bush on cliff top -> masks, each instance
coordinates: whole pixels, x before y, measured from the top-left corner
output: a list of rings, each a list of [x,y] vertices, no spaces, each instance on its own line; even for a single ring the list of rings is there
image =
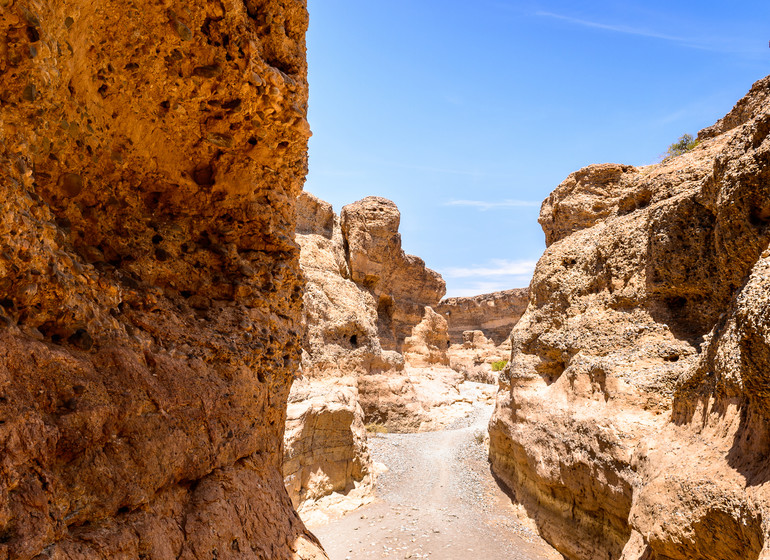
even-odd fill
[[[690,151],[698,145],[699,141],[689,134],[684,134],[674,143],[669,146],[667,151],[663,156],[664,161],[670,158],[681,155]]]

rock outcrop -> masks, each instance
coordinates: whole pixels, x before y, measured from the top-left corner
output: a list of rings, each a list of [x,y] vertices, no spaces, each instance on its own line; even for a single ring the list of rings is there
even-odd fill
[[[768,481],[770,365],[770,119],[770,77],[760,81],[724,120],[701,134],[701,142],[692,152],[643,168],[610,164],[591,166],[570,175],[543,204],[540,216],[548,246],[534,273],[528,308],[513,331],[511,362],[501,376],[496,410],[490,425],[492,467],[536,520],[543,536],[569,559],[678,560],[753,560],[770,557],[770,489]]]
[[[298,423],[290,424],[286,439],[287,457],[284,468],[289,491],[296,503],[305,504],[323,493],[316,489],[343,488],[337,473],[352,473],[345,487],[356,489],[356,497],[371,487],[371,463],[358,435],[342,436],[343,432],[359,426],[361,414],[365,423],[379,424],[391,431],[435,430],[470,408],[470,397],[459,388],[464,376],[448,368],[446,321],[429,307],[437,303],[446,289],[442,278],[417,258],[403,253],[398,228],[401,214],[391,201],[373,196],[344,207],[338,218],[329,204],[305,191],[298,199],[297,239],[301,247],[301,267],[306,278],[305,315],[307,337],[304,344],[302,382],[289,399],[298,406],[303,399],[300,393],[319,395],[325,390],[331,395],[348,394],[333,407],[340,423],[314,436],[312,451],[294,438],[309,432],[301,430],[302,419],[331,414],[321,398],[315,399],[316,408],[301,412]],[[351,421],[348,413],[340,414],[343,399],[356,419]],[[347,438],[348,451],[340,452],[340,438]],[[312,420],[331,426],[336,420]],[[405,357],[412,363],[405,368]],[[329,481],[322,474],[328,470]]]
[[[503,365],[507,363],[511,352],[510,340],[506,340],[498,346],[484,336],[483,332],[479,330],[463,332],[463,344],[452,344],[447,351],[450,367],[463,374],[465,379],[470,381],[497,385],[498,380],[498,373]]]
[[[470,297],[453,297],[442,300],[435,308],[436,312],[443,316],[447,321],[450,340],[452,344],[460,344],[464,343],[463,332],[479,330],[496,345],[502,344],[510,335],[513,328],[526,309],[529,301],[529,292],[527,287],[508,290]]]
[[[358,376],[368,373],[384,362],[377,335],[375,303],[373,297],[350,280],[339,221],[331,205],[304,191],[297,200],[297,241],[300,246],[300,264],[305,277],[304,310],[305,336],[302,365],[302,378],[295,381],[290,392],[283,471],[287,489],[295,506],[307,509],[318,499],[333,493],[346,495],[357,489],[359,494],[366,494],[372,487],[371,465],[366,444],[364,413],[359,401]]]
[[[191,1],[175,7],[162,3],[19,0],[3,3],[0,12],[0,205],[0,558],[101,559],[105,558],[206,559],[326,558],[314,537],[303,528],[282,485],[282,442],[289,386],[300,359],[302,285],[295,236],[294,204],[305,176],[307,149],[305,35],[308,16],[303,0]]]
[[[422,321],[412,329],[412,334],[405,339],[403,346],[404,359],[407,364],[414,367],[429,367],[435,365],[449,366],[449,359],[447,355],[449,344],[447,321],[429,307],[425,307]]]
[[[446,292],[445,282],[439,274],[426,267],[423,260],[415,256],[405,254],[401,247],[401,239],[398,229],[400,222],[400,214],[395,204],[387,199],[372,196],[343,207],[340,216],[352,280],[370,291],[377,302],[378,334],[383,349],[401,352],[404,339],[411,335],[411,329],[422,320],[424,307],[435,306]]]

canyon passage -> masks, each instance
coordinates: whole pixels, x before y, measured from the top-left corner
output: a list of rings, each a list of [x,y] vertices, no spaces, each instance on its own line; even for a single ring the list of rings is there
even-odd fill
[[[718,123],[700,131],[692,149],[645,167],[608,163],[585,167],[569,175],[542,204],[539,220],[548,243],[528,288],[446,300],[444,278],[401,248],[400,212],[392,201],[371,195],[334,212],[330,204],[302,190],[308,163],[307,5],[301,0],[155,2],[0,0],[0,413],[0,560],[211,559],[328,559],[308,520],[336,557],[401,556],[474,557],[495,526],[490,553],[533,559],[554,557],[548,545],[570,560],[766,560],[770,558],[768,501],[770,437],[770,78],[761,79]],[[344,534],[363,532],[344,543],[328,541],[323,516]],[[437,475],[425,483],[404,473],[432,468]],[[449,528],[461,521],[473,529],[463,542]],[[493,402],[486,461],[485,416]]]

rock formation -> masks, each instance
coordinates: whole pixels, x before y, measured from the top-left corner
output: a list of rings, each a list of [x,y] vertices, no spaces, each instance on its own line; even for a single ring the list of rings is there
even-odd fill
[[[463,333],[467,331],[479,330],[496,345],[502,344],[510,335],[513,328],[526,309],[529,299],[529,293],[527,288],[519,288],[471,297],[457,297],[447,298],[441,301],[434,309],[447,320],[450,340],[452,344],[464,344]]]
[[[544,202],[540,216],[548,246],[534,271],[528,308],[513,331],[511,363],[501,376],[499,397],[490,427],[492,468],[536,520],[543,536],[570,559],[677,560],[753,560],[770,557],[768,480],[770,365],[770,250],[770,78],[763,79],[723,121],[699,134],[700,144],[689,153],[642,168],[610,164],[591,166],[570,175]]]
[[[15,0],[2,2],[0,17],[0,183],[3,188],[0,239],[0,558],[101,559],[105,558],[206,559],[326,558],[293,510],[281,477],[282,441],[290,381],[299,364],[302,290],[295,234],[294,202],[306,173],[307,95],[304,36],[308,17],[303,0],[192,1],[172,7],[166,3]]]
[[[288,490],[295,503],[308,510],[312,501],[331,492],[349,493],[352,488],[358,498],[372,487],[371,467],[361,427],[365,422],[379,424],[391,431],[435,430],[470,408],[469,397],[458,388],[464,377],[448,367],[446,321],[429,307],[436,304],[445,291],[443,279],[420,259],[403,253],[398,229],[401,214],[391,201],[373,196],[344,207],[338,218],[330,205],[305,191],[298,197],[297,240],[301,248],[301,267],[306,279],[305,304],[306,339],[304,345],[302,379],[295,384],[290,400],[284,471]],[[323,430],[312,432],[303,426],[308,421],[325,426]],[[328,394],[333,401],[327,402],[321,395]],[[405,357],[411,365],[405,368]]]
[[[368,197],[343,208],[340,216],[352,280],[370,291],[377,303],[378,331],[382,348],[401,352],[404,339],[411,334],[411,329],[422,320],[425,306],[436,306],[446,292],[445,283],[439,274],[426,267],[423,260],[415,256],[405,254],[401,247],[401,239],[398,229],[400,222],[400,214],[394,202],[378,197]]]
[[[449,359],[447,355],[447,349],[449,345],[447,321],[430,307],[425,307],[422,321],[412,329],[412,334],[405,339],[403,346],[404,359],[407,364],[414,367],[429,367],[433,365],[449,365]]]
[[[450,367],[456,371],[462,373],[465,379],[471,381],[496,385],[498,381],[499,366],[507,362],[511,352],[510,340],[506,340],[498,346],[484,336],[481,330],[463,331],[463,344],[451,344],[447,352]]]
[[[346,494],[358,487],[363,494],[372,488],[371,463],[368,455],[364,425],[364,413],[359,403],[358,376],[367,373],[384,361],[377,336],[375,304],[371,295],[350,280],[339,223],[331,205],[304,191],[297,200],[297,241],[300,246],[300,263],[306,282],[304,297],[305,311],[304,321],[306,332],[303,355],[302,379],[295,380],[289,399],[288,422],[285,437],[285,454],[283,470],[287,488],[296,507],[308,508],[316,500],[335,492]]]

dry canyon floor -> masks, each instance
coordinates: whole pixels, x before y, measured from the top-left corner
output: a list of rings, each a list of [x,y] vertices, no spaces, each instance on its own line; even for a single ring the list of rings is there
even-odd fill
[[[407,434],[380,434],[369,438],[370,451],[374,461],[384,464],[388,470],[378,476],[376,501],[326,523],[310,523],[310,528],[321,541],[331,560],[380,559],[412,559],[463,560],[474,558],[493,560],[557,560],[563,558],[520,521],[510,499],[499,487],[491,474],[487,460],[486,429],[493,405],[477,404],[473,414],[442,431]]]

